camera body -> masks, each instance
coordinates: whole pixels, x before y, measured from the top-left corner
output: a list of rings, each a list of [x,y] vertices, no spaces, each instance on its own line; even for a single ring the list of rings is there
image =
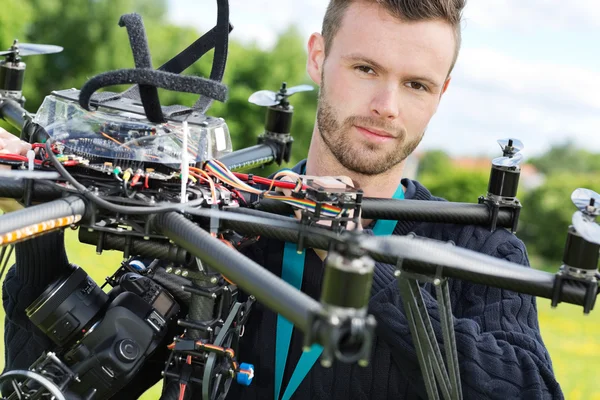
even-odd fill
[[[82,398],[104,399],[112,396],[136,375],[144,363],[167,337],[170,324],[180,311],[180,307],[168,291],[149,278],[129,271],[119,277],[118,284],[108,294],[102,291],[83,269],[75,268],[70,275],[60,278],[47,288],[45,292],[25,310],[30,320],[51,338],[58,346],[57,356],[65,364],[75,377],[68,385],[68,391]]]

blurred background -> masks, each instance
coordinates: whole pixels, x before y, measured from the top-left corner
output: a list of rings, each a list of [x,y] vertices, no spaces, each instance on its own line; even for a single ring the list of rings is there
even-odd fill
[[[597,53],[600,25],[600,3],[594,0],[577,0],[567,3],[556,0],[531,0],[526,3],[515,0],[472,1],[467,5],[463,27],[463,47],[449,88],[419,147],[411,159],[405,176],[419,180],[435,194],[452,201],[475,202],[487,187],[491,158],[501,154],[496,140],[510,136],[520,139],[525,145],[519,197],[523,205],[518,235],[527,245],[532,267],[554,272],[560,267],[567,227],[575,210],[569,197],[575,188],[584,187],[600,192],[600,58]],[[24,89],[27,110],[35,112],[45,96],[53,90],[80,87],[96,73],[134,66],[126,31],[116,24],[123,13],[137,12],[143,15],[154,67],[159,67],[216,24],[216,2],[211,0],[2,0],[0,19],[0,50],[8,49],[15,38],[22,42],[53,44],[65,47],[62,53],[28,57]],[[253,145],[264,124],[264,110],[246,101],[252,92],[263,89],[277,90],[285,80],[289,86],[311,82],[305,71],[307,38],[314,31],[319,31],[326,4],[323,0],[292,1],[230,0],[232,31],[224,82],[229,86],[229,100],[225,103],[215,102],[207,113],[227,119],[235,149]],[[553,360],[555,370],[567,399],[600,399],[600,388],[596,382],[600,358],[600,310],[584,316],[581,308],[564,304],[552,310],[548,299],[537,299],[542,334]],[[317,91],[294,95],[291,101],[295,108],[293,132],[295,140],[291,166],[305,157],[314,121]],[[100,283],[121,263],[120,254],[108,252],[95,256],[95,248],[78,243],[74,231],[67,234],[70,261],[82,266]],[[194,104],[196,96],[159,90],[162,104]],[[212,61],[212,51],[183,73],[208,77]],[[270,173],[274,167],[253,172],[263,175]],[[155,392],[145,395],[147,399],[157,398]],[[0,126],[10,129],[2,120]]]

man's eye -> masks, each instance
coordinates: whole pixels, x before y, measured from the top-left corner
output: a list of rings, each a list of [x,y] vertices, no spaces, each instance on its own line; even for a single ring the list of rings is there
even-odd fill
[[[368,66],[364,66],[358,66],[354,68],[356,69],[363,73],[370,74],[374,74],[374,70],[370,67]]]
[[[427,90],[427,88],[422,84],[418,82],[408,82],[407,85],[409,87],[412,89],[417,90]]]

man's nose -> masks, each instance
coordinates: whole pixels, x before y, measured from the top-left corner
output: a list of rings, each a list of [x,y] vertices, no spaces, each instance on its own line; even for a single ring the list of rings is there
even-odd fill
[[[386,85],[385,87],[381,87],[371,101],[371,111],[376,117],[392,120],[398,117],[400,112],[400,108],[399,89],[390,85]]]

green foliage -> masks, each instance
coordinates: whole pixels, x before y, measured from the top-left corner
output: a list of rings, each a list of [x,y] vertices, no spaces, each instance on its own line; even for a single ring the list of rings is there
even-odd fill
[[[418,173],[422,175],[431,175],[441,173],[445,173],[451,166],[451,158],[445,151],[441,150],[431,150],[426,152],[420,157],[419,162],[418,169]]]
[[[307,83],[312,84],[305,70],[306,56],[302,37],[294,26],[280,35],[272,51],[264,51],[255,46],[244,46],[234,43],[230,46],[228,64],[223,81],[230,87],[228,102],[224,103],[215,103],[207,114],[223,117],[228,123],[232,136],[234,150],[255,145],[257,136],[263,131],[266,109],[248,102],[248,98],[253,92],[264,89],[277,91],[284,81],[289,87]],[[316,106],[317,90],[306,93],[299,93],[290,98],[290,102],[294,108],[292,131],[295,141],[293,146],[292,157],[289,164],[293,165],[305,157],[312,134]],[[273,166],[262,171],[253,171],[256,173],[267,174],[280,167]]]
[[[449,201],[460,202],[477,203],[479,196],[486,194],[489,177],[489,171],[476,171],[449,166],[445,168],[425,173],[419,175],[419,180],[423,185],[429,189],[434,196],[442,197]]]
[[[523,206],[521,213],[519,227],[519,235],[528,246],[529,251],[540,255],[560,267],[566,238],[567,229],[571,222],[572,216],[576,209],[571,200],[571,193],[578,188],[587,188],[600,193],[600,182],[597,174],[574,174],[565,172],[548,176],[543,185],[524,194],[521,199]]]
[[[134,64],[126,29],[117,25],[122,14],[136,12],[143,17],[154,68],[159,67],[201,36],[203,32],[198,32],[191,28],[171,25],[164,20],[166,0],[75,0],[68,2],[56,0],[31,0],[25,1],[7,0],[11,19],[4,12],[0,18],[0,43],[9,48],[14,34],[20,41],[54,44],[65,47],[62,53],[25,58],[27,69],[24,90],[27,110],[36,112],[45,97],[53,90],[79,88],[94,75],[115,69],[132,68]],[[228,99],[225,103],[213,102],[207,114],[225,118],[230,129],[234,150],[256,144],[258,135],[263,132],[266,109],[249,103],[248,98],[253,92],[264,89],[277,91],[284,81],[290,86],[311,82],[305,70],[306,60],[305,43],[297,28],[292,26],[282,34],[271,51],[265,51],[254,45],[243,45],[230,40],[227,64],[223,81],[229,88]],[[294,164],[305,157],[313,128],[317,93],[313,92],[296,94],[290,100],[295,109],[292,130],[295,139],[290,165]],[[159,89],[160,102],[164,105],[179,104],[191,107],[198,99],[198,94],[177,93]],[[189,75],[208,77],[212,68],[213,50],[182,73]],[[256,173],[267,174],[280,167],[274,165]],[[122,85],[103,90],[121,91],[128,87]],[[2,125],[15,133],[15,129]]]
[[[600,173],[600,156],[582,148],[578,147],[572,142],[566,142],[554,146],[547,152],[537,157],[529,159],[528,162],[536,167],[542,174],[551,174],[557,172],[568,171],[576,173]]]

